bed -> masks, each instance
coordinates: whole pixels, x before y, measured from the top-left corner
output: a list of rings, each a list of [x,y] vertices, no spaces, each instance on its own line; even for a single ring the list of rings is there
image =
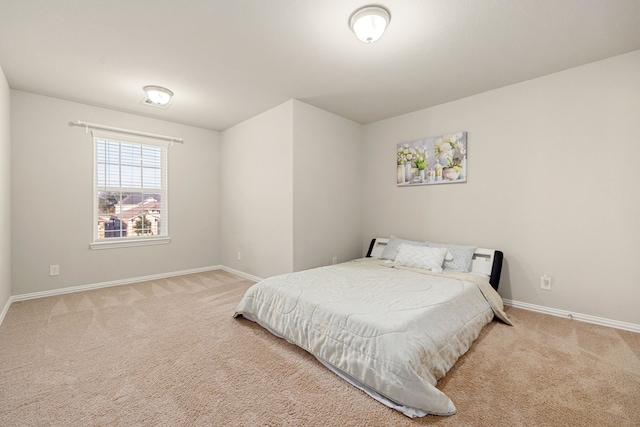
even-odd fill
[[[406,240],[393,237],[372,239],[367,257],[344,263],[276,276],[260,281],[247,290],[233,315],[256,322],[274,334],[306,350],[332,371],[381,402],[411,417],[456,414],[456,407],[446,395],[436,388],[436,384],[469,348],[484,326],[497,317],[506,323],[511,324],[503,310],[502,301],[496,291],[499,284],[503,253],[496,250]]]

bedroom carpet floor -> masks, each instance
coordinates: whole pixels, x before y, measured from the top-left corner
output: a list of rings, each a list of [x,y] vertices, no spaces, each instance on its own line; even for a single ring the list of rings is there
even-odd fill
[[[380,404],[328,371],[310,355],[244,319],[232,319],[234,309],[251,282],[221,270],[13,303],[0,327],[0,426],[424,426],[640,426],[640,334],[603,327],[507,307],[513,327],[495,321],[485,327],[477,341],[437,386],[455,402],[459,413],[449,417],[429,416],[413,420]]]

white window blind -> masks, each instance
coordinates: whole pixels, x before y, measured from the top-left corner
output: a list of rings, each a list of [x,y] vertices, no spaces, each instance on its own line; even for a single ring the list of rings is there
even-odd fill
[[[95,249],[165,243],[169,243],[168,226],[167,150],[168,142],[152,138],[99,131],[92,131],[94,149],[94,241],[91,247]]]

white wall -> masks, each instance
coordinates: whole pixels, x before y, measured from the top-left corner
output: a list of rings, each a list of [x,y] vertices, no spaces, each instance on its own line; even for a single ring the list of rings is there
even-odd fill
[[[0,69],[0,231],[0,274],[0,313],[2,313],[7,304],[11,294],[11,225],[10,221],[11,201],[10,193],[11,153],[11,146],[10,141],[11,137],[10,126],[10,90],[1,67]],[[0,323],[3,316],[0,315]]]
[[[263,277],[330,264],[334,256],[343,261],[362,256],[360,244],[361,238],[361,125],[296,100],[291,100],[225,131],[222,135],[222,233],[221,258],[224,265],[258,277]],[[241,252],[241,260],[237,259],[237,251]]]
[[[289,101],[222,132],[221,207],[221,261],[223,265],[259,277],[265,277],[292,271],[293,235],[292,225],[293,200],[292,177],[292,150],[293,144],[292,115],[293,101]],[[240,262],[237,258],[238,250],[242,253]]]
[[[220,150],[219,133],[211,131],[14,90],[11,94],[11,132],[12,140],[11,165],[12,291],[14,295],[192,269],[209,267],[220,264],[219,250],[220,230],[219,208],[220,198],[219,188]],[[75,119],[153,133],[183,137],[185,142],[169,148],[169,231],[172,241],[168,245],[101,250],[88,249],[93,237],[93,153],[91,136],[81,128],[68,126]],[[48,274],[50,264],[60,264],[60,275],[52,277]]]
[[[640,287],[635,271],[640,253],[640,198],[637,193],[640,182],[638,127],[640,112],[640,50],[631,53],[365,126],[363,151],[364,183],[363,248],[371,237],[394,234],[403,237],[497,248],[503,250],[506,258],[500,292],[507,299],[640,325]],[[398,189],[395,182],[395,150],[398,143],[456,131],[468,131],[468,183]],[[540,290],[539,276],[548,273],[553,279],[551,291]]]
[[[361,148],[362,126],[354,122],[299,101],[294,101],[293,106],[293,207],[293,244],[294,248],[293,263],[295,271],[330,264],[334,256],[341,262],[363,256],[361,249],[362,231],[361,227],[362,215],[362,167]]]

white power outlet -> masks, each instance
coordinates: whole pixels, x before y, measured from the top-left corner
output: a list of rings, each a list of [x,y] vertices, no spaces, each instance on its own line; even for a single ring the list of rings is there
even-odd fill
[[[545,274],[540,277],[540,285],[541,289],[547,290],[551,290],[551,277]]]
[[[241,261],[241,251],[238,251],[237,254],[237,260],[240,261]]]
[[[50,277],[51,276],[56,276],[60,274],[59,267],[59,265],[50,265],[49,270]]]
[[[332,259],[332,264],[337,264],[337,258],[335,255]]]

